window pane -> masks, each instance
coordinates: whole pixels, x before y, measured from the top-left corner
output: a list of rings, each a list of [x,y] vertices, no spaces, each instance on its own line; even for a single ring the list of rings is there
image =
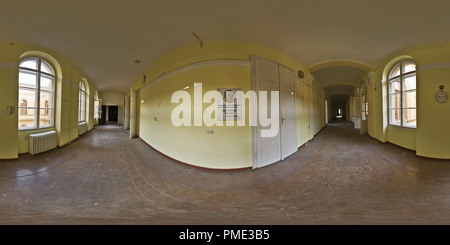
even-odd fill
[[[405,92],[404,95],[404,107],[407,108],[415,108],[416,106],[416,92],[414,91],[410,91],[412,92]]]
[[[42,72],[43,72],[54,75],[53,69],[52,68],[49,64],[44,61],[41,61],[41,68],[40,68]]]
[[[80,122],[85,121],[85,110],[79,110],[78,115],[78,121]]]
[[[398,65],[392,69],[390,74],[389,77],[390,78],[395,77],[400,75],[400,67],[401,69],[400,65]]]
[[[36,90],[20,89],[19,90],[19,104],[20,106],[21,102],[26,101],[27,105],[27,107],[31,107],[34,108],[36,107],[36,103],[37,95]]]
[[[392,109],[394,110],[390,110],[390,116],[389,114],[390,120],[390,124],[395,125],[396,125],[400,126],[401,124],[401,110],[399,109]]]
[[[79,84],[79,89],[83,91],[85,91],[85,86],[83,82],[81,80]]]
[[[38,65],[37,59],[27,59],[23,61],[22,61],[19,66],[22,67],[36,70],[38,69],[37,67],[37,63]]]
[[[40,97],[40,108],[53,108],[53,93],[47,92],[41,92]]]
[[[405,109],[404,112],[404,121],[405,125],[403,126],[412,127],[416,127],[417,120],[416,119],[416,109]]]
[[[22,87],[37,88],[37,73],[31,72],[29,72],[21,70],[19,73],[19,86]]]
[[[18,121],[18,125],[19,129],[29,129],[36,128],[36,113],[37,109],[27,109],[27,113],[24,115],[20,115],[19,113]]]
[[[411,72],[416,70],[416,64],[412,62],[407,62],[403,64],[403,73],[406,73]]]
[[[411,90],[415,90],[416,88],[416,78],[415,73],[414,75],[406,77],[406,75],[403,80],[404,80],[404,91]]]
[[[40,85],[41,90],[43,90],[53,92],[54,88],[54,78],[47,76],[43,76],[45,75],[41,76]]]
[[[391,94],[400,92],[400,79],[396,79],[394,80],[389,83],[390,85],[389,90],[390,88],[389,93]]]
[[[99,106],[99,102],[98,99],[95,99],[94,104],[94,119],[98,119],[99,118],[98,113],[99,115],[99,108],[98,110]]]
[[[53,109],[40,109],[40,113],[39,122],[40,127],[49,127],[53,126]]]
[[[401,107],[401,98],[400,93],[398,93],[396,94],[390,95],[389,98],[390,99],[389,104],[389,108],[392,109],[400,109]]]

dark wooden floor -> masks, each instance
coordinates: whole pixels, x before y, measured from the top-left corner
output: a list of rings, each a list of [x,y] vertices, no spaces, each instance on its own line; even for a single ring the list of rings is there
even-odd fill
[[[238,224],[450,224],[450,161],[436,160],[416,157],[414,152],[389,144],[383,144],[365,135],[361,135],[346,122],[334,122],[322,130],[311,142],[283,161],[261,169],[237,171],[213,171],[190,167],[171,161],[153,150],[138,139],[128,139],[128,132],[117,126],[99,126],[65,147],[35,156],[21,155],[19,160],[0,161],[0,224]]]

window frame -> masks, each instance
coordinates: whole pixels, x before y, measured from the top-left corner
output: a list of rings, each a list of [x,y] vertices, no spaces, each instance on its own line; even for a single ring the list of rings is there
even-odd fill
[[[389,71],[387,80],[388,82],[387,88],[388,90],[388,122],[389,126],[392,126],[410,129],[416,129],[417,127],[417,65],[414,61],[409,59],[406,59],[399,62],[395,63]],[[415,110],[416,114],[415,118],[416,124],[412,126],[406,124],[406,110]],[[416,94],[415,101],[415,107],[406,107],[405,94],[413,92]],[[409,78],[414,76],[415,82],[415,89],[405,90],[405,79]],[[396,110],[400,112],[400,122],[395,124],[392,120],[392,112]],[[394,107],[392,104],[392,96],[399,96],[399,107]],[[415,69],[411,71],[404,71],[406,64],[415,64]],[[399,90],[395,92],[392,92],[392,84],[397,82],[399,83]],[[399,68],[399,74],[395,76],[394,72]]]
[[[28,111],[31,109],[35,111],[34,120],[34,126],[22,127],[18,124],[18,131],[36,130],[54,128],[55,126],[55,105],[56,83],[57,73],[56,75],[56,70],[52,63],[45,59],[38,56],[27,56],[20,60],[18,70],[18,76],[17,80],[18,84],[18,111],[26,110],[27,112],[26,114],[19,113],[18,116],[19,117],[23,115],[28,115]],[[20,73],[27,74],[32,74],[36,76],[36,81],[35,88],[25,86],[21,86]],[[29,106],[29,101],[25,98],[20,98],[20,90],[26,90],[35,92],[35,103],[34,107]],[[45,110],[47,112],[51,111],[51,124],[43,126],[40,122],[41,116],[41,110]],[[50,98],[52,102],[51,107],[44,107],[43,104],[41,108],[41,94],[44,93],[51,94]],[[46,78],[52,80],[52,86],[50,91],[41,88],[42,78]],[[32,68],[21,66],[21,65],[28,60],[35,60],[37,68]],[[50,73],[42,70],[42,64],[50,68]],[[28,103],[26,107],[21,106],[21,101],[24,100]],[[44,115],[48,117],[48,114]]]
[[[79,92],[78,111],[78,123],[87,122],[86,118],[88,117],[86,116],[87,110],[87,100],[86,85],[82,79],[79,83]],[[83,108],[80,107],[82,107],[81,102],[83,102]],[[84,98],[83,99],[83,100],[80,99]]]

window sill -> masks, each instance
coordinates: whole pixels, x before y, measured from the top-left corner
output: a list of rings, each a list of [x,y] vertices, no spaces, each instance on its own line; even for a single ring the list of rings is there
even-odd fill
[[[402,129],[411,130],[415,130],[418,128],[416,127],[417,128],[409,127],[408,127],[396,125],[389,124],[388,126],[390,127]]]
[[[18,129],[19,134],[21,132],[33,132],[33,131],[37,132],[41,132],[55,130],[55,128],[53,125],[52,127],[38,128],[40,129],[35,128],[23,129]]]

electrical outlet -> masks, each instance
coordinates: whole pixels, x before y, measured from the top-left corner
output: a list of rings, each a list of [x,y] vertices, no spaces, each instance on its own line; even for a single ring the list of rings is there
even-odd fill
[[[209,134],[214,134],[214,130],[207,130],[206,133]]]

